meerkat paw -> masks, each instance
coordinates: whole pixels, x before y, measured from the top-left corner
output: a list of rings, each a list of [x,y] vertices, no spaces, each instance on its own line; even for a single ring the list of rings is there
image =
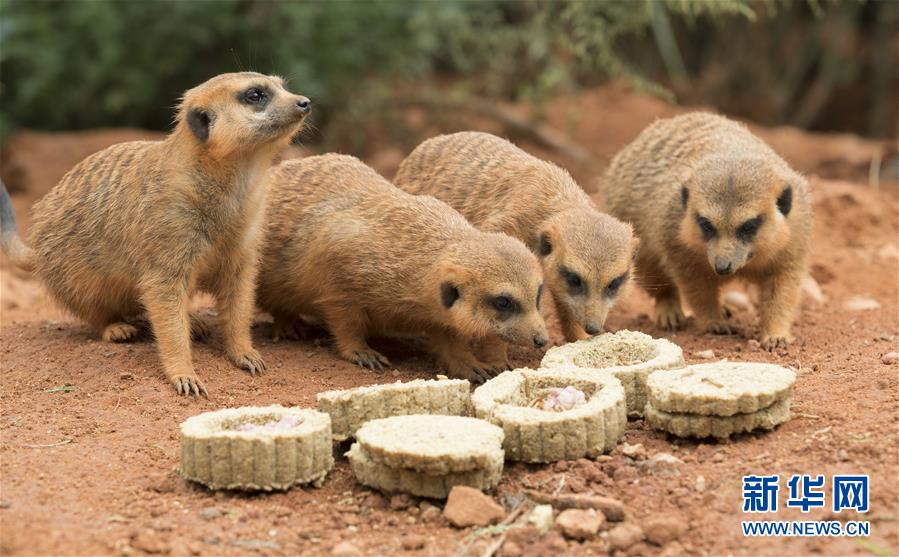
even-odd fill
[[[740,333],[739,329],[732,324],[722,321],[712,321],[706,325],[706,331],[713,334],[720,335],[735,335]]]
[[[344,357],[348,360],[362,367],[374,370],[381,371],[390,366],[390,362],[385,356],[370,348],[354,350],[348,352]]]
[[[176,374],[170,377],[170,379],[179,395],[193,395],[197,396],[202,395],[208,398],[208,392],[205,386],[194,372],[184,374]]]
[[[255,349],[250,348],[240,352],[231,353],[229,356],[236,366],[247,371],[253,376],[260,374],[266,369],[266,365],[262,357]]]
[[[661,329],[674,330],[681,328],[684,324],[686,319],[679,302],[675,300],[657,300],[655,307],[655,326]]]
[[[475,384],[481,384],[494,377],[498,374],[498,370],[488,364],[480,362],[475,360],[470,362],[461,360],[452,362],[447,365],[448,376],[454,378],[465,379]]]
[[[139,334],[139,330],[136,326],[122,322],[117,322],[106,326],[102,332],[102,339],[106,342],[127,342],[133,340]]]
[[[780,349],[785,349],[796,339],[789,335],[776,335],[762,334],[760,341],[762,348],[770,352]]]
[[[273,331],[272,342],[278,342],[283,339],[296,341],[309,337],[309,326],[300,319],[288,320],[275,319],[273,323]]]
[[[201,342],[209,339],[212,335],[214,325],[212,317],[195,313],[190,314],[190,324],[191,338],[196,341]]]

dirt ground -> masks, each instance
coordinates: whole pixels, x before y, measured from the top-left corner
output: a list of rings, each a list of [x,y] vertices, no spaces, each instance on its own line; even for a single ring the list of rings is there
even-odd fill
[[[385,340],[374,343],[397,368],[384,374],[365,371],[338,359],[325,336],[301,342],[270,343],[266,316],[260,315],[254,338],[270,369],[256,379],[228,364],[215,341],[195,345],[194,363],[210,392],[210,399],[178,398],[166,383],[152,341],[113,345],[100,342],[94,332],[50,303],[34,280],[2,260],[0,272],[0,555],[170,554],[175,555],[290,555],[349,554],[480,555],[496,537],[490,532],[452,528],[426,501],[384,497],[356,483],[342,455],[322,487],[259,495],[213,493],[179,479],[175,472],[179,459],[178,423],[196,413],[231,406],[280,404],[312,407],[320,390],[431,376],[436,365],[421,341]],[[643,525],[649,516],[666,515],[685,518],[690,529],[663,548],[642,541],[628,549],[628,555],[831,555],[895,553],[899,547],[897,435],[897,366],[881,363],[882,354],[897,350],[897,227],[899,204],[896,182],[872,181],[869,161],[886,147],[849,136],[808,135],[791,129],[757,130],[793,164],[811,177],[815,221],[810,271],[823,291],[823,300],[805,299],[794,330],[800,340],[783,353],[767,354],[748,341],[756,330],[756,313],[751,307],[734,315],[744,334],[728,338],[703,335],[692,326],[673,334],[653,328],[649,299],[631,287],[608,320],[607,329],[636,329],[680,343],[689,363],[698,362],[697,352],[713,349],[717,358],[774,362],[797,370],[792,420],[771,433],[740,435],[726,442],[678,440],[650,430],[639,420],[629,422],[625,442],[644,445],[646,456],[626,457],[620,444],[608,457],[542,466],[509,464],[494,498],[510,507],[523,489],[606,495],[624,501],[628,521]],[[871,508],[865,516],[814,510],[801,519],[871,520],[871,538],[745,539],[740,532],[742,475],[869,473]],[[527,148],[566,164],[589,192],[611,156],[654,118],[683,110],[609,86],[560,101],[551,121],[594,155],[594,163],[579,166],[525,142]],[[103,134],[30,135],[3,154],[4,177],[11,186],[21,227],[27,228],[29,207],[83,152],[117,140],[115,130]],[[542,537],[510,537],[499,555],[604,555],[610,552],[606,533],[588,542],[569,541],[554,530]],[[388,145],[369,161],[390,176],[401,148]],[[535,366],[541,357],[538,350],[513,350],[514,364]],[[874,299],[880,307],[863,311],[848,309],[845,303],[858,296]],[[683,463],[653,467],[646,458],[668,452]],[[437,133],[428,119],[413,115],[421,134]],[[800,513],[782,510],[771,519],[800,519]],[[491,128],[490,123],[458,121],[458,125]],[[556,342],[559,328],[550,314],[549,320]]]

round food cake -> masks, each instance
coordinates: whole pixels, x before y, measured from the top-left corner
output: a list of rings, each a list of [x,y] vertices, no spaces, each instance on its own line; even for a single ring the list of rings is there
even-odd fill
[[[357,429],[363,424],[371,420],[393,416],[415,414],[468,415],[470,411],[470,383],[466,380],[445,378],[436,380],[419,379],[404,383],[398,381],[392,384],[374,385],[345,390],[336,390],[319,393],[317,399],[320,410],[329,414],[332,420],[332,433],[334,440],[341,441],[353,437]]]
[[[504,459],[502,447],[503,431],[490,423],[473,418],[441,415],[403,415],[369,421],[356,431],[356,441],[347,453],[354,474],[360,483],[388,492],[406,492],[423,497],[446,498],[453,485],[465,485],[484,490],[495,487],[501,477]]]
[[[770,430],[790,419],[790,399],[796,375],[790,370],[774,364],[720,361],[722,362],[693,365],[680,369],[655,372],[648,380],[649,400],[645,408],[645,420],[651,427],[682,437],[710,437],[726,438],[733,434],[762,429]]]
[[[331,434],[331,421],[329,415],[314,410],[284,407],[276,405],[267,407],[247,407],[209,412],[188,418],[181,425],[181,465],[178,472],[186,479],[200,483],[212,489],[259,490],[284,490],[298,484],[321,484],[334,463]]]
[[[727,416],[754,412],[768,407],[776,402],[790,397],[796,376],[792,370],[774,364],[720,361],[722,362],[692,365],[684,368],[655,373],[648,379],[649,402],[656,410],[673,413],[687,413],[700,415]]]
[[[586,456],[595,457],[614,448],[623,435],[626,423],[625,393],[620,381],[608,373],[571,367],[534,370],[523,368],[503,373],[477,388],[472,396],[472,404],[477,417],[495,424],[503,429],[505,436],[503,446],[507,459],[528,462],[550,462],[560,460],[572,460]]]
[[[598,369],[612,374],[620,380],[625,390],[627,413],[632,416],[641,417],[647,400],[646,378],[657,370],[680,368],[685,365],[681,348],[675,344],[663,339],[656,339],[643,333],[625,330],[615,333],[606,333],[598,336],[552,348],[547,351],[541,363],[542,368],[557,368]]]

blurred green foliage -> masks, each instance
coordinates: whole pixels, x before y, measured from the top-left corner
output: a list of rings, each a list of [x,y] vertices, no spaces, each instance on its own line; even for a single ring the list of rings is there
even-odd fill
[[[251,0],[0,0],[0,136],[19,126],[41,129],[77,129],[102,126],[137,126],[164,130],[169,124],[179,93],[219,72],[249,69],[286,76],[294,90],[312,97],[317,107],[315,121],[324,128],[335,114],[373,118],[386,93],[403,84],[446,74],[468,79],[467,85],[481,94],[539,101],[548,94],[598,76],[625,76],[652,88],[615,52],[618,40],[646,33],[659,9],[687,20],[713,15],[753,16],[750,0],[576,0],[562,1],[540,0],[367,0],[293,1]],[[347,133],[348,126],[334,125],[333,133]]]

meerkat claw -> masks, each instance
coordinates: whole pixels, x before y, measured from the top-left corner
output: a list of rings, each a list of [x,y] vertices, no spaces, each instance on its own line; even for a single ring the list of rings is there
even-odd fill
[[[738,329],[732,325],[728,323],[720,322],[713,322],[707,326],[707,331],[713,334],[720,335],[732,335],[739,334]]]
[[[772,352],[781,348],[786,349],[792,340],[786,337],[768,336],[761,339],[761,346],[767,351]]]
[[[197,376],[178,376],[173,379],[176,391],[179,395],[193,395],[198,396],[201,394],[208,399],[208,392],[206,388]]]

